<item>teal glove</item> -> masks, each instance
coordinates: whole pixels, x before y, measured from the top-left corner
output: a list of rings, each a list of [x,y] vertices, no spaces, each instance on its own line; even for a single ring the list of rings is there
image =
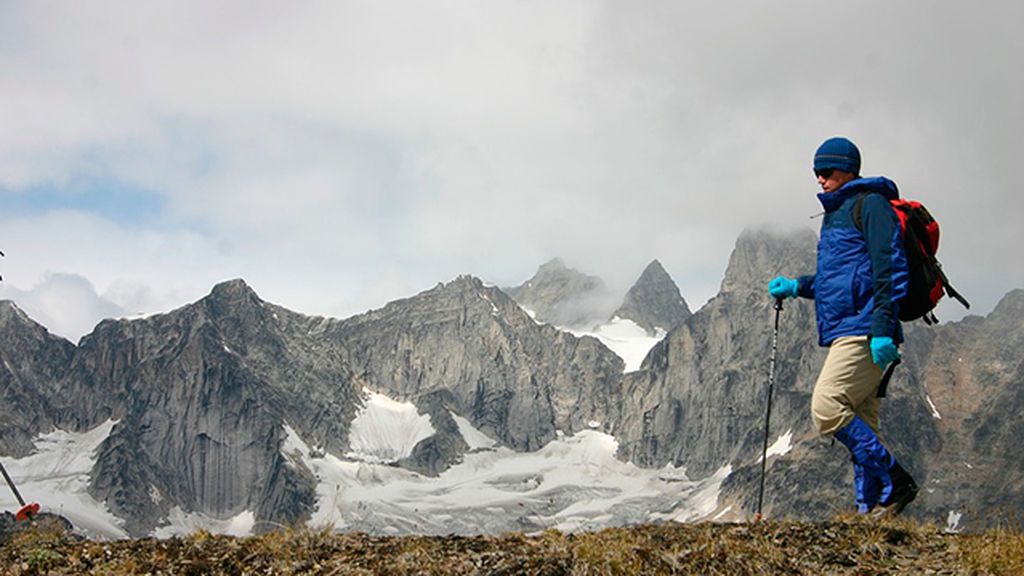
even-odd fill
[[[798,296],[799,282],[795,279],[791,279],[783,276],[779,276],[769,282],[768,286],[770,295],[775,298],[794,298]]]
[[[900,358],[899,351],[892,338],[888,337],[871,337],[870,346],[873,361],[883,369],[890,363]]]

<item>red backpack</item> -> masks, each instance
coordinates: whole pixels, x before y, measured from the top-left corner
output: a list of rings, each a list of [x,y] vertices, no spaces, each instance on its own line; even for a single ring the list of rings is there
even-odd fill
[[[968,309],[970,305],[950,284],[936,256],[939,240],[939,225],[922,203],[910,200],[896,199],[890,201],[899,221],[909,272],[908,293],[898,301],[900,321],[910,321],[921,318],[928,324],[934,324],[938,321],[932,311],[944,294],[954,298]],[[861,215],[864,199],[867,193],[859,195],[853,209],[853,220],[857,229],[862,231]]]

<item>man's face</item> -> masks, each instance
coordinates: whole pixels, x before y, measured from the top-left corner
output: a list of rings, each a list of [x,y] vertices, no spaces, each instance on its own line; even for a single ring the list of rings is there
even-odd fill
[[[818,183],[826,194],[836,191],[848,182],[854,179],[855,175],[852,173],[834,169],[815,170]]]

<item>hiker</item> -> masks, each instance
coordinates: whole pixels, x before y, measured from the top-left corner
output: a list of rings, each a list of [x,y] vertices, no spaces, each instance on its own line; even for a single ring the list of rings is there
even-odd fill
[[[858,148],[849,139],[838,137],[827,139],[815,152],[813,170],[822,191],[818,196],[825,210],[817,250],[817,273],[793,279],[780,275],[769,283],[769,294],[776,298],[814,298],[820,346],[830,349],[812,393],[811,413],[819,433],[833,436],[848,448],[852,457],[857,508],[860,514],[897,515],[917,496],[917,484],[884,445],[879,432],[879,386],[886,366],[900,358],[898,346],[904,340],[896,301],[907,292],[908,273],[898,220],[889,202],[899,196],[895,183],[885,177],[860,177],[861,158]],[[858,204],[863,209],[857,225],[851,212]]]

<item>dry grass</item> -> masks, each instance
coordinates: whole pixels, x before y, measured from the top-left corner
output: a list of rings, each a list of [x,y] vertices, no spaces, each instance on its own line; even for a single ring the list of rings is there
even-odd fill
[[[825,523],[765,522],[750,524],[661,524],[608,529],[593,533],[571,534],[549,531],[535,535],[510,534],[496,537],[376,537],[323,530],[287,529],[247,538],[215,536],[205,532],[168,540],[144,539],[102,542],[81,539],[56,525],[41,523],[11,535],[0,547],[0,573],[15,575],[43,574],[108,575],[208,575],[316,574],[333,575],[406,574],[533,574],[540,575],[681,574],[732,575],[763,574],[957,574],[1000,575],[1024,574],[1024,534],[1008,528],[972,535],[948,535],[936,528],[899,520],[874,522],[848,517]]]

